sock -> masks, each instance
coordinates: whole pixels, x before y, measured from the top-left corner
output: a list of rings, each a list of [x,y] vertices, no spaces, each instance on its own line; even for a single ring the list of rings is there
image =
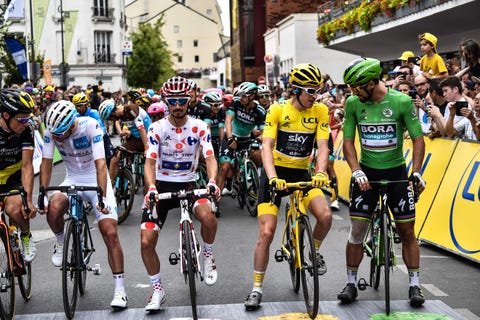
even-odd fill
[[[316,250],[316,252],[319,252],[320,247],[322,243],[322,240],[320,240],[314,239],[314,246]]]
[[[154,291],[161,291],[163,290],[163,286],[161,282],[161,280],[160,273],[153,275],[149,275],[150,280]]]
[[[115,291],[125,291],[124,282],[124,272],[120,272],[122,273],[114,273],[113,275],[115,287]]]
[[[213,242],[212,244],[208,244],[204,242],[203,245],[203,252],[204,258],[209,258],[213,257]]]
[[[354,284],[356,287],[357,282],[357,278],[358,266],[356,267],[347,266],[347,275],[348,283]]]
[[[64,240],[64,234],[63,230],[58,233],[55,233],[55,234],[57,241],[58,244],[62,244],[63,246]]]
[[[266,272],[262,272],[256,271],[254,269],[254,280],[253,287],[252,291],[256,291],[257,292],[262,293],[263,285],[263,281],[265,273]]]
[[[419,277],[420,269],[418,268],[407,268],[409,277],[409,287],[416,286],[420,287],[419,282]]]

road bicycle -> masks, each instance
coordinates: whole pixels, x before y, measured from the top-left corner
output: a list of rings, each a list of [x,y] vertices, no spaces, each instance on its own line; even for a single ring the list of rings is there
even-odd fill
[[[199,189],[206,188],[206,184],[207,186],[209,180],[208,176],[205,162],[201,161],[200,163],[199,161],[196,171],[196,177],[195,184],[197,189]]]
[[[122,146],[117,146],[115,149],[115,153],[120,152],[120,160],[118,166],[118,172],[113,185],[114,189],[114,194],[116,199],[118,214],[118,224],[123,223],[127,218],[132,208],[134,200],[135,194],[135,181],[132,174],[131,170],[131,166],[128,160],[134,153]]]
[[[304,300],[309,317],[313,319],[317,316],[319,300],[318,263],[312,230],[306,208],[303,201],[304,197],[303,189],[313,186],[311,181],[309,182],[303,182],[287,183],[286,188],[291,189],[295,189],[289,196],[289,203],[287,203],[285,211],[285,223],[282,236],[282,243],[281,248],[275,252],[275,260],[278,262],[287,261],[289,265],[290,276],[294,292],[298,293],[301,283]],[[275,202],[276,190],[272,187],[271,205]]]
[[[160,200],[175,199],[180,199],[180,225],[179,238],[180,244],[178,252],[171,252],[169,256],[169,263],[174,266],[180,262],[181,273],[184,275],[185,283],[189,286],[192,311],[192,315],[194,320],[198,319],[196,296],[196,279],[203,281],[203,275],[202,266],[200,262],[201,246],[196,235],[194,225],[192,219],[192,205],[191,201],[192,197],[209,197],[215,203],[214,188],[211,189],[196,189],[188,191],[169,192],[157,194],[156,199]],[[155,194],[151,192],[149,204],[153,219],[157,218],[155,206]]]
[[[40,186],[39,199],[38,205],[39,209],[44,210],[44,197],[48,191],[59,191],[67,195],[69,203],[69,207],[66,213],[64,234],[63,255],[63,259],[61,268],[62,276],[62,285],[63,303],[65,315],[69,319],[73,318],[76,308],[78,291],[82,296],[85,292],[86,286],[87,271],[92,271],[94,275],[100,274],[100,266],[96,263],[93,268],[88,265],[95,250],[87,216],[83,211],[83,201],[78,192],[85,191],[96,191],[98,200],[98,206],[103,209],[104,205],[102,198],[102,191],[100,187],[96,186],[72,186],[56,186],[48,187]]]
[[[252,150],[258,150],[260,147],[260,143],[256,140],[252,140],[250,143],[248,148],[240,150],[234,149],[233,156],[234,161],[233,165],[232,192],[232,198],[237,197],[237,202],[242,210],[245,206],[252,217],[256,217],[257,213],[259,182],[258,168],[252,160],[251,160],[249,155]]]
[[[395,232],[394,221],[391,216],[387,205],[388,197],[387,191],[390,184],[397,183],[408,183],[410,180],[398,180],[394,181],[384,180],[368,182],[373,187],[378,185],[378,201],[377,206],[370,220],[363,243],[364,251],[370,259],[370,268],[369,283],[363,278],[359,279],[358,284],[359,290],[365,290],[367,285],[372,287],[377,291],[379,287],[382,269],[383,269],[385,298],[385,311],[386,315],[390,315],[390,273],[396,265],[395,243],[401,243],[400,239]],[[414,201],[417,202],[418,198],[418,181],[413,181]],[[352,183],[355,183],[353,178]]]
[[[127,151],[132,154],[132,157],[128,158],[127,159],[127,163],[130,162],[131,172],[134,179],[134,185],[135,193],[138,193],[138,191],[141,191],[143,195],[144,179],[144,169],[145,159],[144,152],[132,151]]]
[[[24,210],[27,214],[31,212],[27,204],[27,195],[22,186],[17,190],[4,193],[0,193],[0,287],[0,318],[9,320],[14,318],[16,306],[15,289],[15,277],[17,278],[19,287],[21,294],[25,301],[29,301],[31,297],[32,283],[32,276],[31,263],[24,260],[23,255],[24,248],[20,236],[20,232],[10,219],[10,224],[7,224],[6,218],[6,214],[4,210],[4,202],[6,197],[18,195],[21,195]]]

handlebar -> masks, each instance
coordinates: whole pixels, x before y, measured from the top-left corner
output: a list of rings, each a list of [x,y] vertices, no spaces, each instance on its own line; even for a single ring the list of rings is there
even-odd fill
[[[27,197],[27,193],[22,185],[18,189],[18,190],[11,191],[4,193],[0,193],[0,198],[4,198],[5,197],[19,195],[21,196],[23,208],[26,214],[30,214],[31,211],[29,207],[28,208]]]
[[[311,181],[301,181],[299,182],[287,182],[286,185],[286,189],[291,188],[303,189],[308,187],[312,187],[313,186],[313,182]],[[270,185],[270,190],[271,198],[270,202],[272,205],[275,201],[277,190],[276,186],[277,185],[274,184]]]
[[[128,154],[133,155],[137,154],[142,155],[145,153],[143,152],[136,151],[130,150],[128,149],[123,146],[116,146],[115,149],[117,151],[123,152]]]
[[[47,191],[51,191],[55,190],[63,193],[67,193],[67,195],[74,195],[81,191],[97,191],[98,205],[102,210],[105,206],[103,199],[103,193],[101,187],[97,186],[78,186],[74,185],[68,186],[52,186],[45,188],[42,184],[39,190],[38,203],[38,207],[40,210],[44,210],[44,202],[43,200],[45,196]]]

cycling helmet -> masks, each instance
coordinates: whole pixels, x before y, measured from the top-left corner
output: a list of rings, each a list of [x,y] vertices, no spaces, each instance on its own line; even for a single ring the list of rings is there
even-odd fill
[[[256,94],[258,89],[256,84],[255,84],[251,82],[244,82],[240,84],[236,93],[237,96],[247,95]]]
[[[0,91],[0,109],[2,112],[6,112],[13,115],[22,113],[29,114],[33,112],[35,103],[30,95],[26,92],[15,89],[6,89]]]
[[[142,97],[142,93],[138,90],[131,90],[126,93],[127,99],[133,102],[137,99],[141,97]]]
[[[66,132],[70,128],[77,117],[77,112],[75,106],[72,102],[65,100],[61,100],[52,104],[49,108],[45,119],[45,123],[48,130],[53,134],[58,134]]]
[[[268,94],[270,93],[270,89],[269,89],[268,85],[263,84],[258,86],[258,94]]]
[[[150,96],[146,95],[144,95],[134,100],[133,102],[139,106],[145,109],[148,108],[149,105],[151,105],[153,101],[152,100]]]
[[[223,99],[223,104],[228,107],[232,102],[233,100],[233,94],[224,94]]]
[[[148,108],[147,112],[149,115],[153,114],[164,113],[165,115],[167,108],[164,102],[155,102],[157,103],[152,103]]]
[[[379,60],[370,58],[360,58],[353,61],[349,64],[344,72],[343,80],[345,84],[352,85],[363,85],[369,82],[370,80],[379,79],[381,75],[382,71]]]
[[[81,92],[76,94],[75,94],[72,99],[72,103],[75,105],[83,105],[89,103],[89,99],[87,95],[85,93]]]
[[[185,78],[179,76],[175,76],[167,80],[164,84],[162,88],[162,95],[165,96],[184,96],[189,95],[193,88],[191,82]]]
[[[205,103],[210,104],[218,104],[222,103],[222,96],[217,92],[213,92],[213,91],[204,95],[203,99]]]
[[[195,81],[193,80],[189,80],[189,81],[191,85],[192,90],[196,90],[197,89],[197,85]]]
[[[318,67],[311,64],[299,64],[294,66],[290,72],[289,78],[289,82],[293,85],[302,87],[307,86],[319,86],[322,84],[323,80],[321,72]]]
[[[153,89],[147,89],[146,93],[151,97],[153,97],[155,93]]]
[[[106,120],[110,117],[111,113],[115,110],[115,103],[113,99],[107,99],[102,102],[99,107],[99,113],[102,119]]]

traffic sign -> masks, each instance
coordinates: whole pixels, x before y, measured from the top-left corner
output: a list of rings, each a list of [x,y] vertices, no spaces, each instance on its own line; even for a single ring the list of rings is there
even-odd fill
[[[125,55],[132,55],[133,52],[133,48],[132,41],[124,41],[122,45],[122,54]]]

